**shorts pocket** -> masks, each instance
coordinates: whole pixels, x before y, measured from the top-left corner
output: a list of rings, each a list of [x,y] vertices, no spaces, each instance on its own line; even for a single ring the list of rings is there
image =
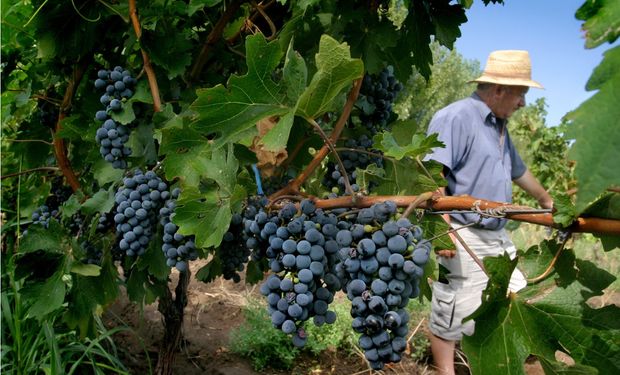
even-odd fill
[[[454,316],[456,295],[450,288],[449,284],[438,282],[434,282],[432,288],[433,295],[432,296],[431,307],[432,311],[431,318],[431,323],[441,328],[448,329],[452,326]]]

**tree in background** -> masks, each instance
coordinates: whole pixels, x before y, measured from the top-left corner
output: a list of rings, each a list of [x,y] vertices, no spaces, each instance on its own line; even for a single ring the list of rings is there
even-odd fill
[[[467,60],[455,49],[450,50],[434,41],[430,46],[433,54],[433,64],[431,68],[432,75],[428,81],[416,70],[407,81],[406,88],[406,95],[401,96],[394,110],[398,114],[400,119],[410,119],[416,122],[421,132],[425,132],[432,117],[436,111],[455,101],[471,95],[476,86],[466,83],[480,75],[480,63],[476,60]]]

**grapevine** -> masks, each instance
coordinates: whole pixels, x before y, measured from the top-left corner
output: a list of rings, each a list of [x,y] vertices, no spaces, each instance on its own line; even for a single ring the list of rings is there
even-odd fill
[[[369,367],[377,371],[406,358],[409,330],[408,306],[428,299],[426,279],[437,276],[433,253],[450,232],[438,216],[458,210],[559,228],[568,233],[593,232],[607,249],[620,232],[615,175],[582,144],[595,144],[596,155],[617,155],[615,135],[598,142],[614,115],[609,77],[598,72],[589,84],[596,89],[597,116],[592,117],[591,103],[573,112],[575,142],[577,195],[558,201],[554,212],[465,197],[445,197],[435,193],[445,184],[439,166],[422,160],[440,142],[424,135],[423,126],[401,94],[431,99],[420,108],[430,114],[449,93],[425,89],[446,80],[429,80],[435,64],[431,39],[441,46],[453,47],[470,2],[437,1],[332,3],[271,1],[262,3],[228,2],[129,2],[14,2],[3,15],[2,90],[3,111],[2,180],[3,297],[21,296],[24,323],[48,324],[46,332],[79,332],[80,337],[94,337],[97,318],[123,294],[140,306],[156,301],[164,327],[155,374],[170,374],[184,336],[183,321],[188,311],[190,276],[208,283],[220,277],[233,282],[259,283],[271,324],[299,348],[312,345],[309,327],[335,323],[334,301],[340,292],[353,320],[351,329]],[[493,267],[481,264],[491,279],[486,309],[518,304],[537,308],[561,300],[590,312],[580,297],[603,294],[609,275],[597,276],[597,267],[575,258],[569,247],[574,238],[566,237],[559,249],[546,242],[536,247],[541,260],[550,252],[554,260],[540,268],[526,304],[519,294],[506,299],[497,286]],[[536,353],[549,369],[560,366],[544,353],[568,352],[579,366],[615,374],[614,326],[583,326],[584,315],[575,314],[568,329],[558,322],[558,331],[580,333],[562,336],[550,329],[537,347],[517,339],[506,344],[507,350]],[[469,341],[464,347],[473,373],[483,368],[489,343]],[[29,373],[20,351],[9,347],[16,339],[10,331],[4,356],[9,372]],[[591,20],[611,7],[585,5],[577,16]],[[615,39],[613,31],[594,42],[591,22],[585,25],[589,45]],[[517,355],[501,364],[516,374],[524,359]],[[499,323],[488,323],[488,337],[505,328],[514,315]],[[574,345],[582,342],[589,351],[594,341],[606,359]],[[565,295],[551,298],[535,289],[555,292],[560,284]],[[273,127],[265,133],[259,128],[266,118]],[[45,357],[37,368],[52,368]],[[583,281],[585,275],[596,276],[597,283]],[[108,366],[111,372],[133,372]],[[262,178],[256,166],[266,166]],[[49,320],[62,315],[62,323]]]

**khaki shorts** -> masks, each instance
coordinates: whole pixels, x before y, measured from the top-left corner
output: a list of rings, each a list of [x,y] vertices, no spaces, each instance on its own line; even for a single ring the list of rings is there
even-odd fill
[[[462,320],[473,313],[481,304],[482,291],[486,288],[488,278],[462,246],[457,242],[457,253],[453,258],[437,257],[438,262],[447,268],[450,272],[447,276],[449,284],[434,282],[432,286],[433,294],[431,304],[431,313],[429,325],[431,332],[437,336],[447,340],[460,340],[463,334],[468,335],[473,335],[475,325],[473,319],[463,323]],[[491,231],[493,230],[476,229],[469,227],[457,231],[480,260],[487,256],[497,256],[507,252],[513,260],[516,255],[516,249],[505,230]],[[515,292],[525,287],[527,283],[521,271],[515,269],[511,277],[509,289]],[[454,229],[462,226],[453,223]]]

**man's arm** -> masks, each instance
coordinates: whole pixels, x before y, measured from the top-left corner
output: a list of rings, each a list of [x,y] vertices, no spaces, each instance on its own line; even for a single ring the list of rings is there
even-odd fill
[[[553,208],[553,200],[549,194],[530,171],[526,169],[525,173],[520,177],[514,180],[516,184],[530,195],[536,199],[541,207],[546,208]]]

